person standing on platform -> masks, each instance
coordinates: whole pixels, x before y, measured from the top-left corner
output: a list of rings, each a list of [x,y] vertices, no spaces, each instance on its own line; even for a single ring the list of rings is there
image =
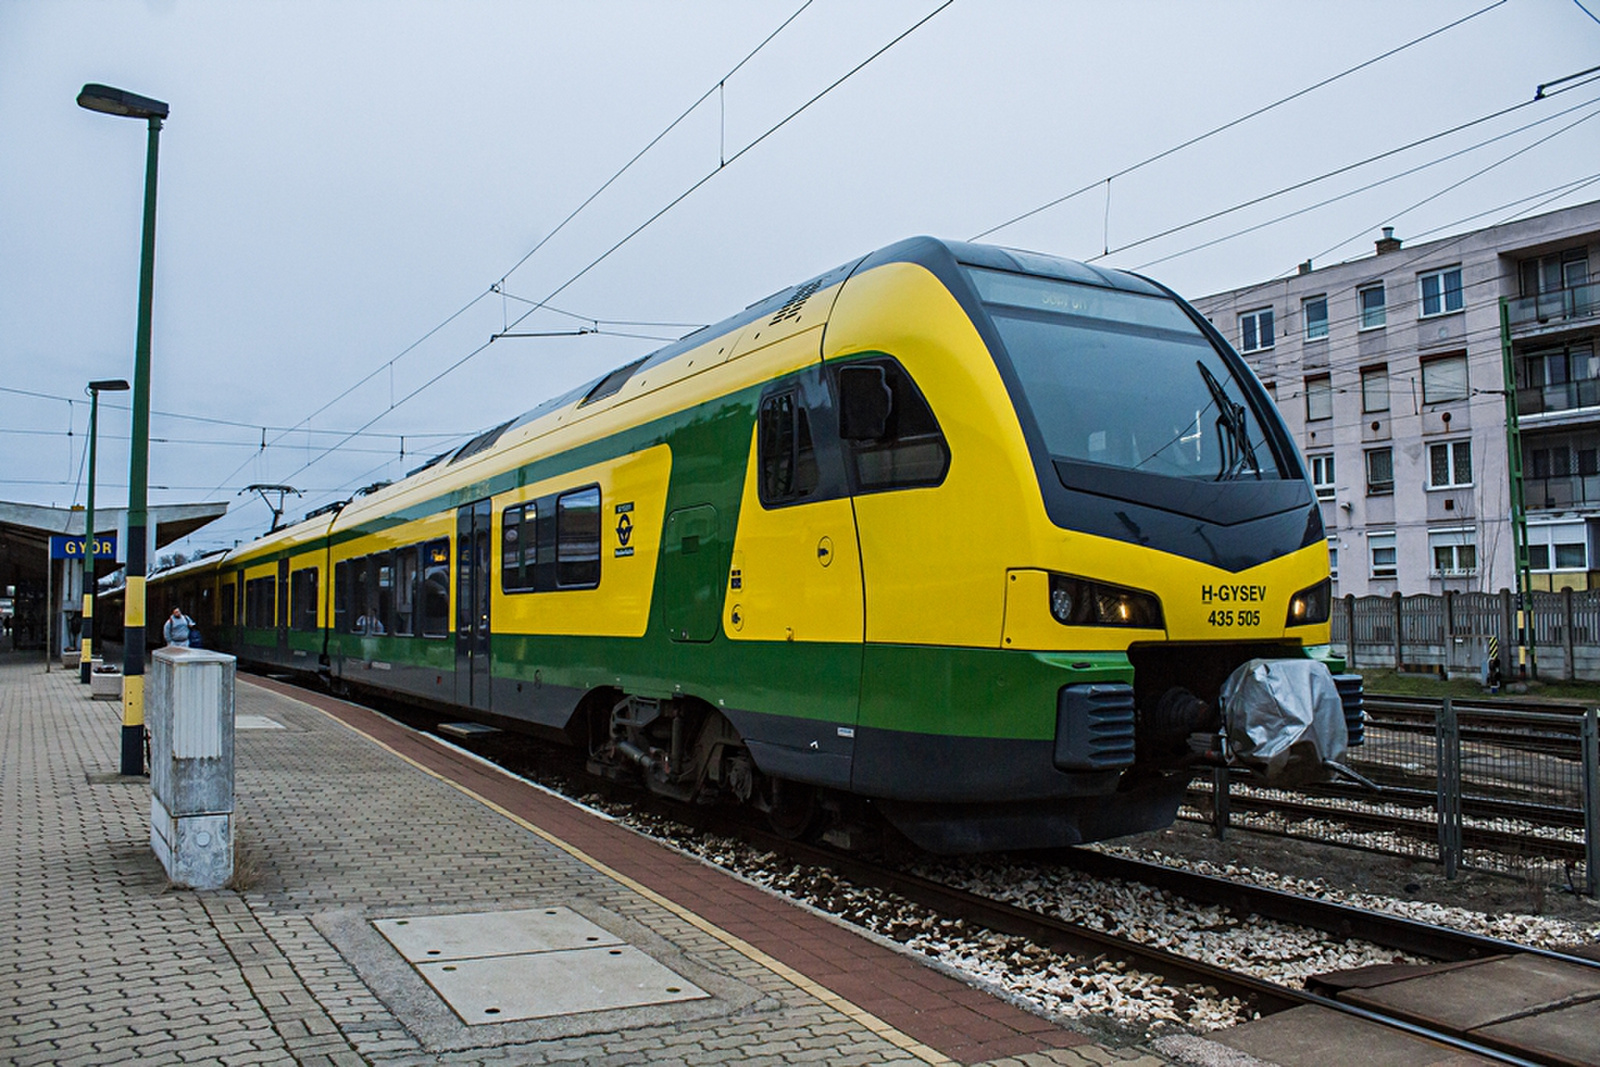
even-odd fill
[[[180,607],[174,607],[171,615],[165,623],[162,630],[167,646],[187,647],[189,643],[190,633],[193,621],[181,611]]]

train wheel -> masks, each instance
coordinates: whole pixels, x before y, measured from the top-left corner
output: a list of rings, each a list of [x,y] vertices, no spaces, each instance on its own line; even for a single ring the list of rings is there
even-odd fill
[[[781,779],[767,779],[767,819],[773,831],[787,840],[799,840],[812,836],[820,827],[823,813],[814,787]]]

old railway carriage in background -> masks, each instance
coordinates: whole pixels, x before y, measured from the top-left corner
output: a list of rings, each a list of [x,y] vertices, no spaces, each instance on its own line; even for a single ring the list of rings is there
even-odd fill
[[[152,580],[152,627],[173,602],[196,606],[211,643],[254,663],[318,672],[334,682],[411,695],[491,722],[520,724],[585,745],[596,770],[637,776],[663,794],[748,801],[797,830],[838,797],[866,798],[915,842],[946,851],[1074,843],[1166,824],[1192,772],[1188,734],[1214,728],[1221,683],[1246,659],[1325,656],[1330,598],[1324,529],[1300,460],[1265,392],[1222,338],[1180,299],[1146,279],[1054,258],[920,237],[851,262],[500,425],[399,481],[232,551]]]

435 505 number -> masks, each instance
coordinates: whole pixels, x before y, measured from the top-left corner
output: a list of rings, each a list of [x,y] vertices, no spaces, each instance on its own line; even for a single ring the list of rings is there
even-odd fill
[[[1214,627],[1224,627],[1245,626],[1250,627],[1259,626],[1261,621],[1261,615],[1259,610],[1213,610],[1208,617],[1208,624]]]

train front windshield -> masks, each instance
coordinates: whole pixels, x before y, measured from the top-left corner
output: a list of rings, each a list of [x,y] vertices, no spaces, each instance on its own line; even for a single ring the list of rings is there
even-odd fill
[[[1097,464],[1161,476],[1212,480],[1279,479],[1284,476],[1250,397],[1236,375],[1181,306],[1169,298],[979,268],[967,268],[996,327],[1048,452],[1056,459]]]

